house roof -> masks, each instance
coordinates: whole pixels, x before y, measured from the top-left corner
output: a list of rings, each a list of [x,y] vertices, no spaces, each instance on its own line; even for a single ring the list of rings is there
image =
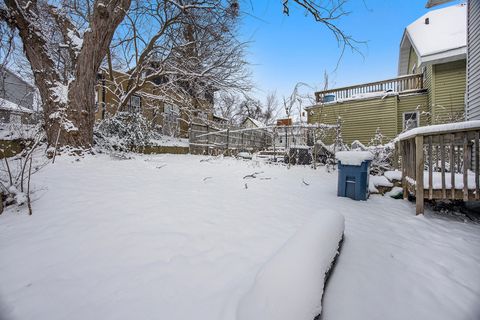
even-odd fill
[[[257,127],[262,128],[260,127],[265,127],[266,125],[260,121],[250,117],[248,117],[242,122],[244,123],[248,120],[249,120]]]
[[[467,8],[466,4],[459,4],[431,11],[421,17],[411,24],[405,29],[400,48],[400,53],[399,74],[406,74],[408,66],[402,65],[402,56],[409,54],[410,47],[413,47],[419,59],[419,65],[447,62],[466,58],[467,32]]]

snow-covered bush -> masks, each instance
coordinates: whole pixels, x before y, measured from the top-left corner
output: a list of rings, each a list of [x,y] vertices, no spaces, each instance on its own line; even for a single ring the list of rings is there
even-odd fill
[[[373,159],[370,165],[370,173],[374,175],[382,175],[385,171],[392,170],[393,164],[393,158],[395,150],[395,144],[391,141],[387,143],[384,143],[385,137],[381,132],[379,128],[377,128],[374,138],[371,139],[370,143],[366,146],[357,140],[352,142],[351,149],[354,150],[370,151],[373,155]]]
[[[142,147],[147,146],[155,134],[155,129],[151,127],[149,121],[140,113],[131,113],[119,112],[113,116],[105,119],[94,126],[94,144],[102,149],[113,151],[123,151],[121,152],[135,151]]]
[[[49,160],[47,159],[44,146],[46,142],[46,137],[41,125],[24,127],[29,132],[14,132],[16,139],[10,143],[17,143],[21,145],[22,150],[11,157],[11,153],[1,148],[0,152],[4,158],[1,160],[0,177],[0,189],[2,196],[0,203],[0,215],[4,207],[15,204],[19,206],[28,205],[29,214],[32,214],[30,196],[31,192],[30,183],[30,176],[43,168]]]

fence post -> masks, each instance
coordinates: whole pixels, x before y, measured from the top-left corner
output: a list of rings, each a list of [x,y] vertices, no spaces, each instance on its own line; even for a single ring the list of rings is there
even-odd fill
[[[273,132],[272,142],[273,144],[273,148],[274,162],[276,162],[276,147],[275,143],[276,139],[276,127],[274,127]]]
[[[227,153],[229,149],[229,128],[227,128],[227,135],[226,148]]]
[[[424,185],[423,181],[424,171],[424,159],[423,140],[423,136],[417,135],[415,138],[415,152],[416,158],[415,156],[416,162],[415,166],[416,176],[416,214],[418,215],[424,213]]]

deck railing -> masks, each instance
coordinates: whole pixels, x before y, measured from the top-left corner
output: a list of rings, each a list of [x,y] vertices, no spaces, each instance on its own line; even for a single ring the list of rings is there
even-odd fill
[[[414,193],[416,198],[416,211],[418,215],[424,212],[424,199],[437,200],[461,200],[465,201],[480,200],[480,158],[479,153],[480,125],[464,129],[454,129],[437,132],[417,134],[400,139],[399,143],[402,168],[402,183],[404,190],[404,198],[408,197],[408,193]]]
[[[411,91],[416,91],[424,89],[423,84],[423,74],[412,74],[391,79],[374,82],[351,86],[343,87],[321,91],[315,93],[316,100],[318,103],[330,101],[336,101],[344,99],[349,99],[353,98],[357,95],[381,92],[397,92],[399,93]],[[330,99],[324,98],[331,95]]]

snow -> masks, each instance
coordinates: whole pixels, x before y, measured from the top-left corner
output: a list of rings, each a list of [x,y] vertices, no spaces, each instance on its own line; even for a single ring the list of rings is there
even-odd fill
[[[415,216],[415,204],[373,194],[366,202],[336,196],[337,174],[301,166],[285,166],[227,158],[184,155],[135,155],[131,160],[120,160],[104,154],[78,158],[62,156],[32,177],[33,216],[27,216],[25,205],[19,212],[9,206],[0,218],[0,319],[117,319],[184,319],[235,320],[242,300],[254,288],[259,270],[271,270],[267,265],[311,219],[333,210],[345,216],[345,235],[342,250],[323,297],[322,311],[324,319],[437,319],[478,319],[480,295],[480,225],[428,212],[423,216]],[[293,287],[283,299],[286,308],[299,297]],[[296,254],[307,257],[310,245]],[[257,178],[242,178],[257,171]]]
[[[321,302],[325,277],[338,251],[339,244],[343,236],[344,228],[344,217],[334,211],[325,211],[320,215],[316,215],[311,219],[265,264],[257,275],[253,287],[242,299],[239,305],[237,319],[242,320],[262,320],[266,319],[287,320],[295,319],[300,320],[313,320],[321,311]],[[290,297],[287,304],[285,297]]]
[[[372,181],[375,186],[388,187],[393,187],[393,183],[388,180],[385,176],[374,176],[370,175],[370,181]]]
[[[432,172],[432,183],[433,189],[442,189],[442,185],[441,172]],[[475,190],[475,174],[469,170],[467,177],[467,186],[469,190]],[[463,174],[456,173],[454,178],[455,184],[455,189],[463,189],[464,185],[463,180]],[[445,184],[447,189],[451,189],[451,173],[445,173]],[[429,175],[428,171],[424,171],[424,188],[429,188],[430,184],[429,183]]]
[[[0,99],[0,109],[12,111],[27,113],[33,113],[33,111],[32,110],[14,103],[8,100],[1,98]]]
[[[466,130],[471,129],[480,129],[480,120],[473,120],[469,121],[459,122],[419,127],[409,130],[400,134],[395,140],[405,140],[413,137],[417,135],[429,135],[443,132],[458,131]]]
[[[373,155],[371,152],[367,151],[340,151],[335,154],[336,159],[340,161],[342,165],[346,165],[359,166],[365,161],[369,161],[373,160]]]
[[[401,187],[393,187],[390,191],[385,193],[385,196],[394,197],[395,197],[401,194],[402,192],[403,194],[403,188]]]
[[[445,58],[454,54],[462,53],[466,53],[467,6],[464,3],[430,11],[421,17],[407,27],[406,31],[413,45],[420,57],[420,61],[424,62],[439,58]],[[425,18],[429,18],[429,24],[425,24]]]
[[[384,176],[390,181],[401,181],[402,179],[402,172],[398,170],[394,170],[392,171],[386,171],[384,172]]]
[[[55,98],[55,101],[61,103],[66,104],[68,100],[68,86],[63,84],[59,82],[56,82],[51,88],[52,93]]]
[[[189,141],[187,138],[183,138],[173,137],[166,135],[157,135],[157,137],[153,139],[150,139],[150,144],[154,146],[166,146],[185,147],[189,147]]]
[[[81,49],[83,45],[83,39],[77,36],[76,32],[72,30],[69,29],[67,34],[69,39],[72,46],[75,50],[81,50]]]

